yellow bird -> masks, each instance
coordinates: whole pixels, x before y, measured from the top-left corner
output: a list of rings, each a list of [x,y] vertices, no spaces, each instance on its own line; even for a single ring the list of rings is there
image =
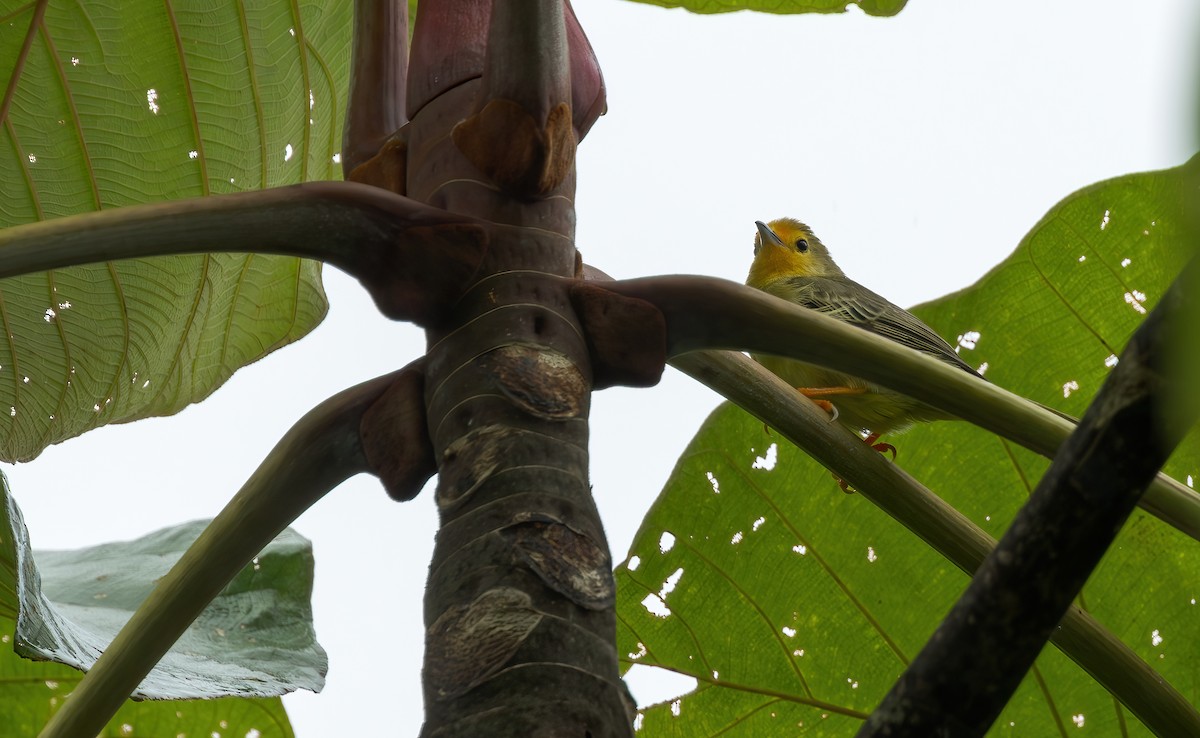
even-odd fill
[[[754,258],[746,283],[760,290],[913,348],[972,374],[979,374],[952,347],[919,319],[869,289],[848,278],[834,262],[825,246],[805,224],[788,217],[765,224],[758,220],[754,246]],[[755,354],[757,361],[833,414],[836,419],[856,433],[869,432],[866,441],[880,451],[896,451],[889,444],[873,444],[881,434],[900,432],[915,423],[954,417],[910,397],[849,374],[792,359]]]

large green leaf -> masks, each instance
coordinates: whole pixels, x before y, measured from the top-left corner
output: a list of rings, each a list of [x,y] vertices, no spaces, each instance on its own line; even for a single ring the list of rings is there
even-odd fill
[[[310,542],[288,528],[227,586],[138,687],[137,696],[152,699],[210,698],[226,696],[273,697],[299,688],[320,691],[327,664],[325,652],[315,641],[311,612],[313,561]],[[16,620],[14,649],[21,655],[87,669],[171,567],[198,536],[209,521],[195,521],[152,533],[134,541],[105,544],[77,550],[32,552],[27,531],[4,478],[0,475],[0,616]]]
[[[638,0],[638,1],[670,8],[683,8],[692,12],[707,14],[749,10],[761,12],[785,14],[812,13],[844,13],[849,5],[857,4],[861,10],[870,15],[881,16],[890,16],[899,13],[908,0]]]
[[[293,738],[294,734],[280,698],[229,698],[175,702],[126,702],[98,736],[102,738],[128,738],[132,736],[226,736],[268,738]],[[82,677],[82,673],[61,664],[29,661],[14,654],[10,647],[15,626],[11,619],[0,616],[0,727],[0,735],[17,737],[36,736]]]
[[[618,572],[621,649],[628,661],[656,665],[696,677],[700,687],[677,702],[648,709],[639,720],[654,735],[740,735],[793,734],[840,736],[851,734],[884,695],[966,585],[967,577],[860,496],[842,494],[827,472],[737,408],[726,404],[713,413],[685,452]],[[1068,412],[1081,413],[1135,327],[1194,250],[1184,244],[1178,206],[1190,165],[1181,169],[1117,178],[1072,194],[1046,216],[1007,260],[973,286],[917,311],[947,338],[958,336],[961,353],[1001,385]],[[1195,597],[1200,565],[1192,540],[1138,511],[1086,587],[1080,603],[1196,704],[1200,699],[1194,664],[1200,655],[1200,617]],[[900,464],[995,536],[1000,535],[1049,462],[964,423],[943,422],[915,429],[900,438]],[[992,730],[993,735],[1059,735],[1081,723],[1098,735],[1147,735],[1145,728],[1066,657],[1050,647]],[[1190,434],[1166,470],[1184,479],[1200,470],[1200,434]]]
[[[0,227],[130,204],[255,189],[337,176],[342,100],[347,85],[351,3],[323,0],[223,3],[128,0],[118,3],[3,3],[0,7],[0,78],[7,84],[0,112]],[[309,332],[326,311],[318,264],[289,258],[227,254],[115,262],[0,281],[0,459],[28,461],[48,445],[101,425],[174,412],[207,396],[238,368]]]

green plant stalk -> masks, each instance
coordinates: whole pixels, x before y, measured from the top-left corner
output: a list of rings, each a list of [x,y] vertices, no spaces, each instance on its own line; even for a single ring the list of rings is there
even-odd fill
[[[996,545],[996,541],[974,523],[839,424],[829,422],[829,416],[812,402],[803,399],[786,383],[744,355],[727,352],[704,351],[680,355],[670,363],[741,406],[846,481],[970,576]],[[1073,605],[1062,619],[1051,640],[1062,651],[1115,696],[1157,735],[1200,735],[1200,712],[1126,645],[1083,610]]]
[[[804,360],[857,375],[908,395],[1015,442],[1050,459],[1074,428],[1074,423],[1044,407],[975,376],[885,338],[729,280],[697,276],[668,276],[596,283],[606,289],[649,302],[662,310],[667,322],[667,355],[674,358],[691,351],[721,349],[771,354]],[[1141,507],[1195,540],[1200,540],[1200,494],[1160,473],[1139,503]]]
[[[409,206],[431,210],[374,187],[347,182],[318,182],[226,195],[218,195],[109,209],[0,229],[0,276],[4,278],[76,265],[115,260],[207,252],[266,253],[296,256],[326,261],[357,276],[375,250],[390,246],[379,231],[391,215]]]
[[[274,537],[309,507],[344,480],[369,468],[360,443],[359,426],[363,413],[384,393],[396,375],[390,373],[346,390],[317,405],[287,432],[241,489],[150,594],[39,735],[43,738],[70,738],[98,734],[140,682],[211,601]]]

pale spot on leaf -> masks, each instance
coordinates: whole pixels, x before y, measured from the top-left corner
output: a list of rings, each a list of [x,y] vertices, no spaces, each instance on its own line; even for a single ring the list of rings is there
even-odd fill
[[[660,618],[666,618],[671,615],[671,611],[657,594],[652,593],[647,595],[641,602],[644,608],[651,614]]]
[[[766,452],[764,456],[757,456],[752,464],[752,468],[770,471],[774,468],[777,462],[778,451],[777,444],[772,443]]]
[[[665,601],[667,596],[674,591],[684,571],[683,568],[679,568],[664,581],[659,593],[659,597]]]
[[[981,335],[979,331],[968,331],[958,337],[957,340],[958,347],[964,348],[970,350],[974,350],[976,347]]]
[[[676,538],[673,534],[665,530],[660,536],[659,545],[660,553],[664,554],[670,551],[675,544]]]
[[[715,475],[710,471],[706,472],[706,476],[715,494],[720,494],[720,487],[719,482]]]

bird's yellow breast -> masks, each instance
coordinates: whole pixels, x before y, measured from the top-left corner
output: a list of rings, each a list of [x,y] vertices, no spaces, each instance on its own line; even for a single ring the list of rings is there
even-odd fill
[[[768,286],[772,283],[785,278],[804,274],[800,255],[780,248],[769,247],[760,249],[752,262],[746,284],[757,289],[767,290]]]

